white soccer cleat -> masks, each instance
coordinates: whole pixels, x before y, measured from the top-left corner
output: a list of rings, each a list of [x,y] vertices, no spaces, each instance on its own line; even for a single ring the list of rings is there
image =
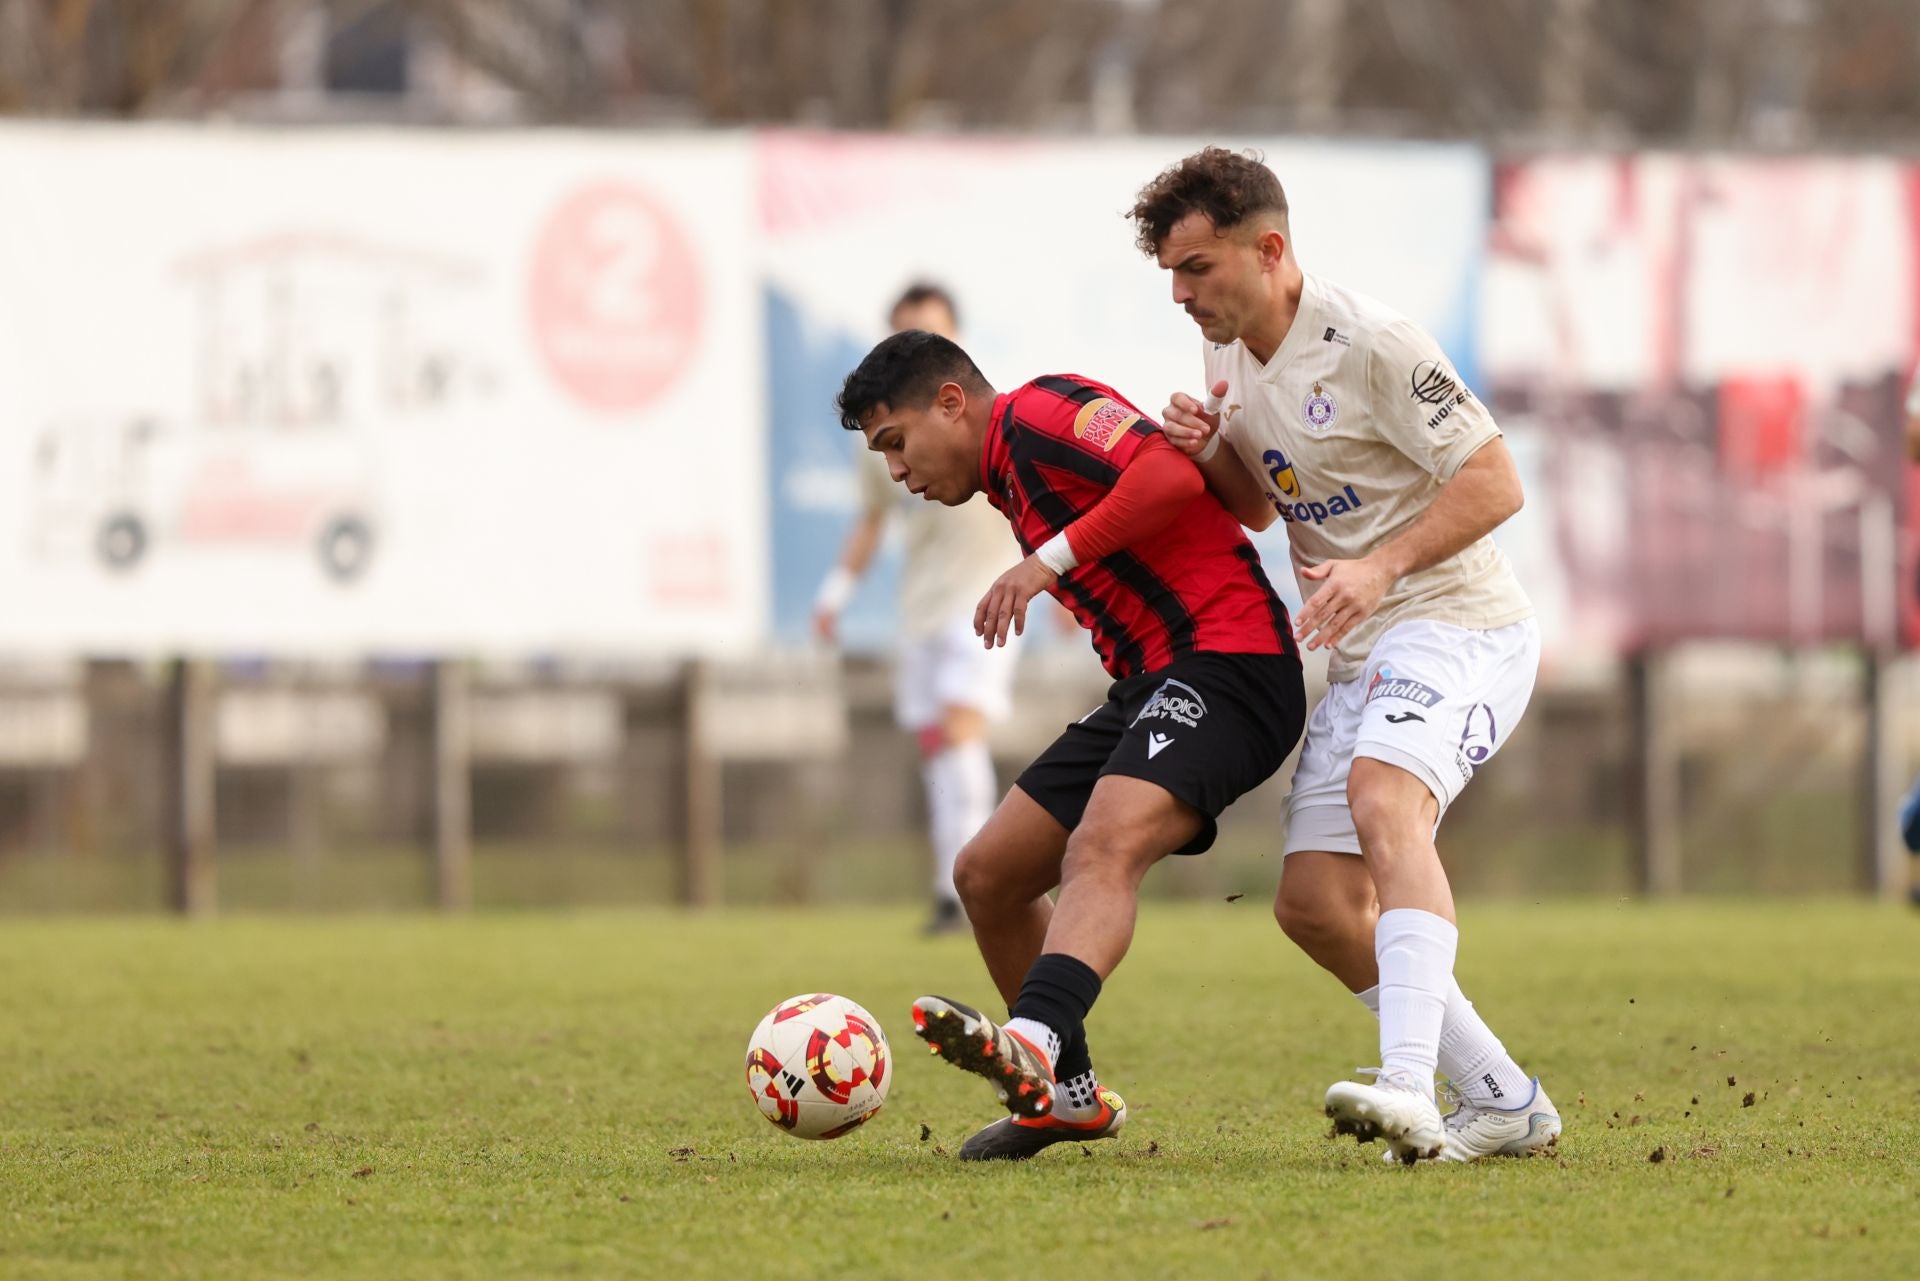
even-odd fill
[[[1462,1098],[1444,1120],[1446,1136],[1439,1160],[1465,1163],[1491,1156],[1531,1156],[1554,1151],[1562,1130],[1561,1116],[1536,1077],[1531,1097],[1519,1107],[1507,1110],[1482,1107]]]
[[[1446,1140],[1446,1129],[1436,1102],[1417,1082],[1400,1073],[1376,1073],[1376,1084],[1347,1081],[1337,1082],[1325,1093],[1325,1114],[1334,1120],[1335,1134],[1352,1134],[1360,1144],[1384,1138],[1388,1149],[1385,1159],[1409,1165],[1441,1156]]]

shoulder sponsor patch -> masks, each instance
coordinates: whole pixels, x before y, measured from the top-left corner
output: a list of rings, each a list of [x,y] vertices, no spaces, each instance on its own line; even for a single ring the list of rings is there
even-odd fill
[[[1449,369],[1434,360],[1425,360],[1418,364],[1410,377],[1412,398],[1426,404],[1441,404],[1459,393],[1459,385]]]
[[[1425,421],[1428,429],[1435,430],[1451,415],[1456,408],[1471,399],[1471,394],[1457,379],[1453,372],[1442,363],[1431,360],[1420,362],[1410,376],[1411,398],[1423,404],[1436,407],[1436,411]]]
[[[1130,427],[1140,420],[1140,415],[1111,398],[1101,397],[1090,401],[1080,409],[1075,421],[1073,435],[1104,451],[1110,451]]]

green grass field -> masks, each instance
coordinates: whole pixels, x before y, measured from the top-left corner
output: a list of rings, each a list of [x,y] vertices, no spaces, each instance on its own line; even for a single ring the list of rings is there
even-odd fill
[[[1920,914],[1847,903],[1693,903],[1655,907],[1607,901],[1469,907],[1460,977],[1524,1063],[1545,1075],[1567,1118],[1561,1157],[1458,1168],[1386,1169],[1373,1148],[1329,1140],[1316,1101],[1328,1082],[1377,1057],[1370,1019],[1286,944],[1257,898],[1230,904],[1146,906],[1135,950],[1094,1013],[1095,1060],[1131,1103],[1133,1124],[1117,1141],[1056,1149],[1026,1166],[960,1166],[950,1155],[972,1127],[995,1116],[985,1087],[917,1051],[904,1010],[925,989],[987,998],[968,940],[920,941],[909,910],[481,916],[476,919],[9,920],[0,931],[0,1277],[197,1276],[1063,1277],[1920,1276]],[[758,1118],[740,1067],[747,1033],[778,998],[812,989],[844,991],[884,1020],[899,1064],[885,1112],[833,1144],[793,1141]]]

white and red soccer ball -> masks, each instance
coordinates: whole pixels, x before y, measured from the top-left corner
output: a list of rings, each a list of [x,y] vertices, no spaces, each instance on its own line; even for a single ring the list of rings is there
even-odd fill
[[[792,997],[772,1009],[753,1032],[746,1058],[746,1082],[760,1111],[772,1123],[797,1138],[833,1139],[858,1127],[880,1111],[890,1082],[890,1051],[878,1021],[861,1006],[839,995],[817,993]]]

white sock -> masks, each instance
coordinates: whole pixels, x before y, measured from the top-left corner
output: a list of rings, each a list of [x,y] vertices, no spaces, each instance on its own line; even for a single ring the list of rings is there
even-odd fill
[[[1030,1044],[1043,1052],[1050,1072],[1057,1061],[1062,1047],[1062,1038],[1053,1028],[1035,1020],[1023,1018],[1011,1018],[1003,1025],[1004,1029],[1018,1035]]]
[[[1523,1105],[1532,1094],[1532,1080],[1510,1056],[1455,981],[1451,984],[1438,1045],[1437,1066],[1467,1099],[1480,1107],[1511,1108]],[[1380,1014],[1380,989],[1377,985],[1354,995],[1377,1019]]]
[[[1099,1114],[1101,1105],[1097,1095],[1098,1079],[1092,1068],[1073,1078],[1058,1083],[1051,1109],[1052,1114],[1068,1121],[1089,1121]]]
[[[953,867],[961,849],[992,815],[996,786],[990,750],[984,740],[975,740],[948,747],[928,758],[922,767],[928,800],[930,837],[934,855],[932,888],[935,899],[957,900],[953,884]]]
[[[1381,1071],[1402,1074],[1431,1097],[1438,1056],[1440,1035],[1447,1008],[1458,937],[1457,927],[1437,915],[1417,909],[1395,909],[1381,913],[1376,929],[1376,953],[1380,972]]]
[[[1532,1092],[1531,1078],[1519,1067],[1455,982],[1451,987],[1439,1043],[1438,1065],[1467,1100],[1481,1107],[1513,1109],[1527,1104]]]

